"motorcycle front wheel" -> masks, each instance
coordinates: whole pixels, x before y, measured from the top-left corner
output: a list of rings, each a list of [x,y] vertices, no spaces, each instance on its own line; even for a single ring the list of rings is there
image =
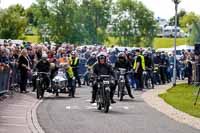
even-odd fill
[[[104,101],[105,99],[104,104],[104,113],[108,113],[109,112],[110,102],[110,93],[111,92],[107,91],[105,93],[105,97]]]

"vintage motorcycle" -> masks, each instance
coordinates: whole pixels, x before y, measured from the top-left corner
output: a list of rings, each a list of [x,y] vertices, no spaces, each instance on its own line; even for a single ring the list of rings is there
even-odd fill
[[[51,87],[48,87],[50,88],[46,91],[50,93],[56,94],[56,96],[59,96],[59,93],[68,93],[68,88],[67,90],[68,83],[68,79],[67,79],[65,66],[64,64],[60,64],[60,65],[56,74],[52,80],[51,83]]]
[[[106,113],[108,113],[110,105],[110,93],[111,89],[110,91],[111,76],[109,75],[102,75],[98,77],[97,76],[97,81],[96,81],[98,85],[97,85],[98,87],[96,99],[97,103],[97,108],[98,110],[102,110],[103,107],[103,112]]]
[[[118,82],[117,87],[118,85],[118,90],[117,94],[119,99],[121,100],[119,101],[122,101],[124,96],[125,96],[126,93],[125,88],[125,80],[126,76],[125,78],[126,74],[126,69],[122,68],[118,68]]]
[[[49,84],[46,83],[48,82],[49,83],[50,82],[46,80],[48,79],[44,77],[49,77],[49,73],[43,72],[34,72],[33,75],[34,76],[36,77],[36,95],[37,99],[42,99],[44,96],[45,90],[48,89],[49,85]]]

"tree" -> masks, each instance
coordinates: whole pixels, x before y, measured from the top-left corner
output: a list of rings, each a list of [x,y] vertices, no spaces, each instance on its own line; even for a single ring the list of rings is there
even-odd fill
[[[199,43],[200,43],[200,21],[196,22],[194,21],[192,28],[192,32],[190,37],[190,41],[192,44]]]
[[[114,13],[115,17],[113,20],[113,34],[115,37],[119,37],[120,43],[120,44],[125,46],[126,45],[135,44],[137,47],[141,43],[145,44],[145,46],[151,46],[153,39],[155,35],[156,21],[154,20],[153,13],[145,7],[142,3],[143,2],[138,2],[134,0],[118,0],[116,4],[116,7]]]
[[[177,15],[177,19],[178,17],[177,21],[177,25],[180,26],[180,21],[179,23],[180,18],[186,15],[187,14],[185,10],[181,10]],[[169,21],[169,25],[171,25],[171,26],[175,25],[175,16],[171,17]]]
[[[83,0],[83,3],[80,5],[81,9],[80,8],[80,13],[82,17],[82,24],[84,25],[85,33],[87,36],[87,40],[91,43],[95,44],[96,43],[100,44],[104,42],[105,39],[107,39],[107,36],[106,31],[107,27],[110,22],[111,18],[111,0]]]
[[[7,9],[2,10],[0,13],[0,37],[6,39],[15,39],[20,38],[23,34],[27,25],[27,20],[25,16],[25,12],[24,8],[20,5],[13,5],[15,6],[11,6]]]
[[[85,43],[96,44],[94,43],[102,44],[107,37],[106,30],[108,25],[110,21],[111,15],[110,8],[111,4],[111,0],[83,0],[81,3],[77,0],[49,0],[48,3],[43,0],[37,0],[37,3],[34,8],[32,7],[29,12],[29,19],[31,23],[33,19],[33,18],[37,18],[37,22],[39,25],[44,24],[48,24],[48,28],[50,29],[51,33],[51,40],[73,43]],[[43,25],[39,28],[42,29]],[[38,13],[37,12],[38,10],[40,12]],[[33,13],[35,12],[38,14]]]
[[[200,16],[197,15],[193,12],[191,12],[186,14],[180,18],[180,26],[183,28],[187,28],[188,25],[192,25],[194,22],[198,22],[200,20]]]

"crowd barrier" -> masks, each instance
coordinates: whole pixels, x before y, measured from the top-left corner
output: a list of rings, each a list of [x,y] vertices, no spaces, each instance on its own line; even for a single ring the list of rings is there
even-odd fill
[[[12,63],[9,67],[4,65],[0,65],[0,94],[4,94],[4,93],[8,92],[9,88],[10,90],[11,85],[16,84],[20,83],[19,82],[19,80],[18,76],[19,78],[18,74],[19,76],[18,72],[17,65],[13,64]]]
[[[9,82],[10,72],[10,68],[8,66],[2,65],[0,67],[0,94],[6,93],[8,91],[9,87]]]

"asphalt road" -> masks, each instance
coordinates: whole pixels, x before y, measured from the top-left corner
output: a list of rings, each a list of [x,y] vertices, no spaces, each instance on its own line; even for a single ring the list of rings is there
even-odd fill
[[[104,114],[103,112],[96,110],[95,104],[92,105],[89,103],[91,95],[91,88],[82,87],[84,88],[78,88],[77,93],[77,97],[73,99],[69,98],[65,95],[58,97],[53,96],[47,97],[44,100],[40,105],[37,110],[37,114],[39,122],[42,127],[46,133],[200,133],[200,130],[195,129],[186,125],[175,122],[177,121],[172,120],[163,114],[150,107],[142,100],[141,96],[141,92],[134,92],[135,100],[131,100],[127,95],[122,103],[117,100],[117,103],[112,105],[110,110],[108,114]]]

